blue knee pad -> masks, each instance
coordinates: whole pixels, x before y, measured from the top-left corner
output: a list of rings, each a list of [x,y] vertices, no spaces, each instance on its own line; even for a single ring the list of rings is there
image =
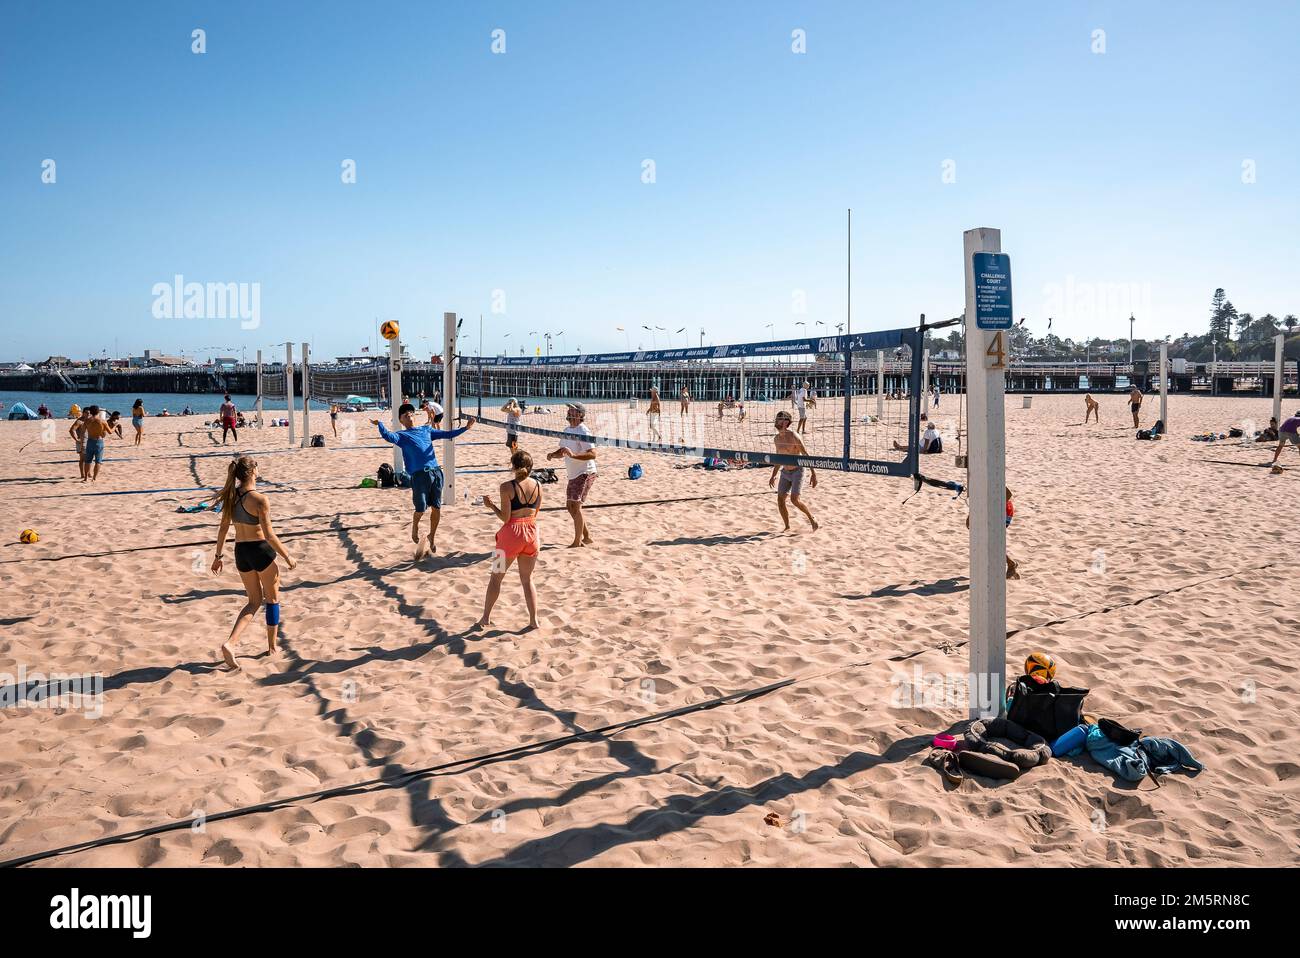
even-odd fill
[[[266,622],[268,626],[277,626],[280,622],[280,603],[266,603],[265,610]]]

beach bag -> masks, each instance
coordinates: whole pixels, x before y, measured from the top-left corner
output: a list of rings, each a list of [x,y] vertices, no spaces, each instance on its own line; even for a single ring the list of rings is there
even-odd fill
[[[1241,428],[1233,427],[1229,429],[1229,438],[1240,438],[1244,436],[1244,432]]]
[[[1099,720],[1098,726],[1103,734],[1114,743],[1122,747],[1126,747],[1135,744],[1141,736],[1141,730],[1132,730],[1112,720],[1103,718]]]
[[[325,440],[323,434],[316,434],[311,437],[310,446],[316,448],[323,448],[325,445]]]
[[[554,468],[548,468],[535,469],[531,474],[532,478],[541,483],[548,484],[558,481]]]
[[[642,467],[639,463],[635,463],[628,468],[628,478],[631,480],[636,480],[642,477],[643,473]]]
[[[396,486],[403,488],[409,488],[411,485],[411,476],[404,470],[395,472],[394,479]]]
[[[1142,429],[1138,431],[1136,435],[1136,439],[1141,440],[1150,440],[1154,438],[1151,430]]]
[[[725,470],[729,467],[725,460],[710,457],[704,459],[704,468],[707,470]]]
[[[395,484],[395,473],[390,463],[382,463],[377,470],[377,475],[381,488],[392,488]]]
[[[1027,730],[1041,736],[1050,742],[1057,740],[1063,734],[1083,722],[1083,702],[1090,689],[1064,687],[1055,681],[1039,685],[1027,676],[1021,676],[1011,688],[1007,714],[1008,719]]]

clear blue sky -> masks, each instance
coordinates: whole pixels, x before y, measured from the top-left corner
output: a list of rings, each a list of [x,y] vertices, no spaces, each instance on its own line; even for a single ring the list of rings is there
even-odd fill
[[[1241,311],[1300,314],[1300,3],[860,2],[533,3],[7,2],[0,10],[0,359],[138,353],[147,346],[196,356],[309,339],[317,356],[353,352],[373,339],[374,319],[397,318],[414,354],[439,341],[443,310],[485,317],[485,352],[563,329],[565,349],[603,350],[652,341],[643,324],[718,342],[787,337],[844,319],[845,208],[854,208],[854,329],[883,329],[962,309],[961,230],[997,226],[1012,260],[1017,313],[1041,336],[1050,313],[1061,336],[1127,336],[1128,302],[1136,304],[1138,337],[1204,331],[1213,288],[1223,286]],[[154,319],[152,286],[178,274],[188,281],[261,283],[261,328],[245,331],[232,319]],[[1106,284],[1134,291],[1093,310],[1082,297]],[[193,29],[207,30],[207,53],[191,53]],[[806,30],[807,54],[791,53],[793,29]],[[340,182],[343,160],[356,160],[357,184]],[[491,31],[506,30],[506,54],[491,53]],[[57,183],[40,182],[44,159],[57,161]],[[657,183],[642,183],[644,159],[655,160]],[[807,315],[793,312],[794,290],[806,290]],[[504,290],[506,313],[492,313],[492,290]],[[1256,183],[1242,183],[1242,161],[1255,161]],[[1095,29],[1105,30],[1105,54],[1091,52]],[[942,182],[946,160],[955,163],[956,182]]]

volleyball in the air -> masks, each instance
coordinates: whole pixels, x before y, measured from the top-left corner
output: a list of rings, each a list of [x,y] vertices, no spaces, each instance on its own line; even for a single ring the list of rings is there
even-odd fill
[[[1054,661],[1048,654],[1041,652],[1033,652],[1025,660],[1025,674],[1041,685],[1053,680],[1056,672],[1056,665]]]
[[[384,339],[391,341],[398,338],[400,331],[398,322],[390,320],[384,322],[380,327],[380,332]]]
[[[23,543],[34,543],[39,541],[39,535],[34,529],[24,529],[20,534],[19,541]]]

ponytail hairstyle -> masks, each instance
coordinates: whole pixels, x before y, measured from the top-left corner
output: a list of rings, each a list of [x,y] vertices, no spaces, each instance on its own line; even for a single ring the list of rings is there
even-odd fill
[[[514,472],[514,477],[516,481],[521,481],[529,477],[533,467],[533,462],[529,453],[523,450],[517,450],[511,457],[511,465]]]
[[[223,515],[230,515],[230,511],[235,504],[238,485],[242,485],[257,469],[257,462],[249,456],[243,456],[230,463],[226,481],[223,487],[217,494],[214,500],[220,503]]]

